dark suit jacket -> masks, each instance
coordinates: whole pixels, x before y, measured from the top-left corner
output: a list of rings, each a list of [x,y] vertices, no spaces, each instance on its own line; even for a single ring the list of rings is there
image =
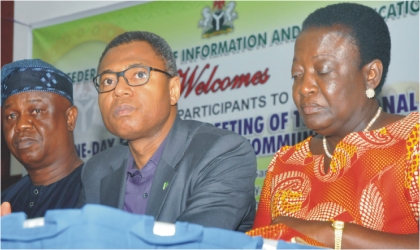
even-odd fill
[[[199,224],[208,227],[215,227],[241,231],[246,231],[252,227],[256,206],[254,191],[254,184],[256,176],[256,158],[253,148],[246,139],[230,131],[219,129],[209,124],[190,120],[184,121],[177,117],[167,139],[165,147],[155,173],[145,214],[154,216],[157,221],[169,222],[182,221]],[[127,171],[126,166],[130,151],[127,145],[118,145],[102,152],[93,157],[86,163],[82,173],[82,188],[77,207],[80,207],[87,203],[101,204],[122,209],[124,203]],[[163,188],[165,182],[169,182],[167,188]]]

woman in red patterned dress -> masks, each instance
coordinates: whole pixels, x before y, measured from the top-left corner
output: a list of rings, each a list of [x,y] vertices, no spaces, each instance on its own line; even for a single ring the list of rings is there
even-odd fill
[[[385,80],[390,60],[391,41],[388,28],[382,17],[371,8],[354,3],[341,3],[319,9],[307,17],[303,24],[301,33],[296,40],[292,67],[293,89],[293,99],[307,127],[317,134],[293,146],[284,146],[276,154],[268,168],[253,229],[248,234],[277,239],[291,240],[293,236],[312,244],[334,248],[419,248],[419,178],[419,147],[418,138],[419,116],[418,112],[403,116],[384,112],[374,96],[380,92]]]

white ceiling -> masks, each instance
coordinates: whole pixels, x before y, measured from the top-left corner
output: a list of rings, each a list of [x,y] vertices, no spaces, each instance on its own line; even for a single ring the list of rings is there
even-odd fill
[[[143,3],[149,1],[65,1],[25,1],[15,0],[14,15],[15,19],[14,30],[14,37],[13,60],[17,60],[31,58],[32,52],[32,40],[31,29],[61,23],[111,11],[127,7]]]

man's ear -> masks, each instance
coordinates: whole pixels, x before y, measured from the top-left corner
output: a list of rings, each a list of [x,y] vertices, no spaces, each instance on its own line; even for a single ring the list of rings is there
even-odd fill
[[[77,120],[78,114],[78,110],[76,106],[72,106],[68,108],[66,112],[67,121],[67,125],[68,131],[72,132],[75,128]]]
[[[368,88],[374,89],[378,86],[381,80],[383,71],[383,65],[381,61],[377,59],[374,60],[368,63],[363,67],[363,71],[365,72],[366,85],[366,89],[370,89]]]
[[[171,104],[172,106],[176,105],[179,99],[180,95],[180,78],[179,76],[175,76],[171,78],[169,84],[170,96]]]

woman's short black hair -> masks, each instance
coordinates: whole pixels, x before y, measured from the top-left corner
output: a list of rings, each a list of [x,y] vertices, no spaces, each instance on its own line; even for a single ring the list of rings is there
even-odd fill
[[[165,63],[166,71],[173,76],[178,75],[175,58],[174,57],[171,49],[167,42],[161,37],[153,33],[144,31],[130,31],[122,34],[116,37],[107,45],[100,58],[98,66],[100,65],[105,55],[109,49],[116,47],[123,44],[126,44],[137,41],[142,41],[146,42],[150,44],[154,51]]]
[[[381,90],[386,78],[390,62],[391,42],[389,30],[382,16],[379,14],[372,8],[363,5],[352,3],[340,3],[331,5],[318,9],[309,15],[304,21],[302,25],[302,32],[307,29],[312,28],[317,28],[337,26],[342,26],[346,29],[348,34],[352,37],[359,51],[360,57],[359,67],[361,68],[368,63],[375,59],[379,59],[383,65],[383,72],[381,80],[375,91],[376,93],[380,93]]]

